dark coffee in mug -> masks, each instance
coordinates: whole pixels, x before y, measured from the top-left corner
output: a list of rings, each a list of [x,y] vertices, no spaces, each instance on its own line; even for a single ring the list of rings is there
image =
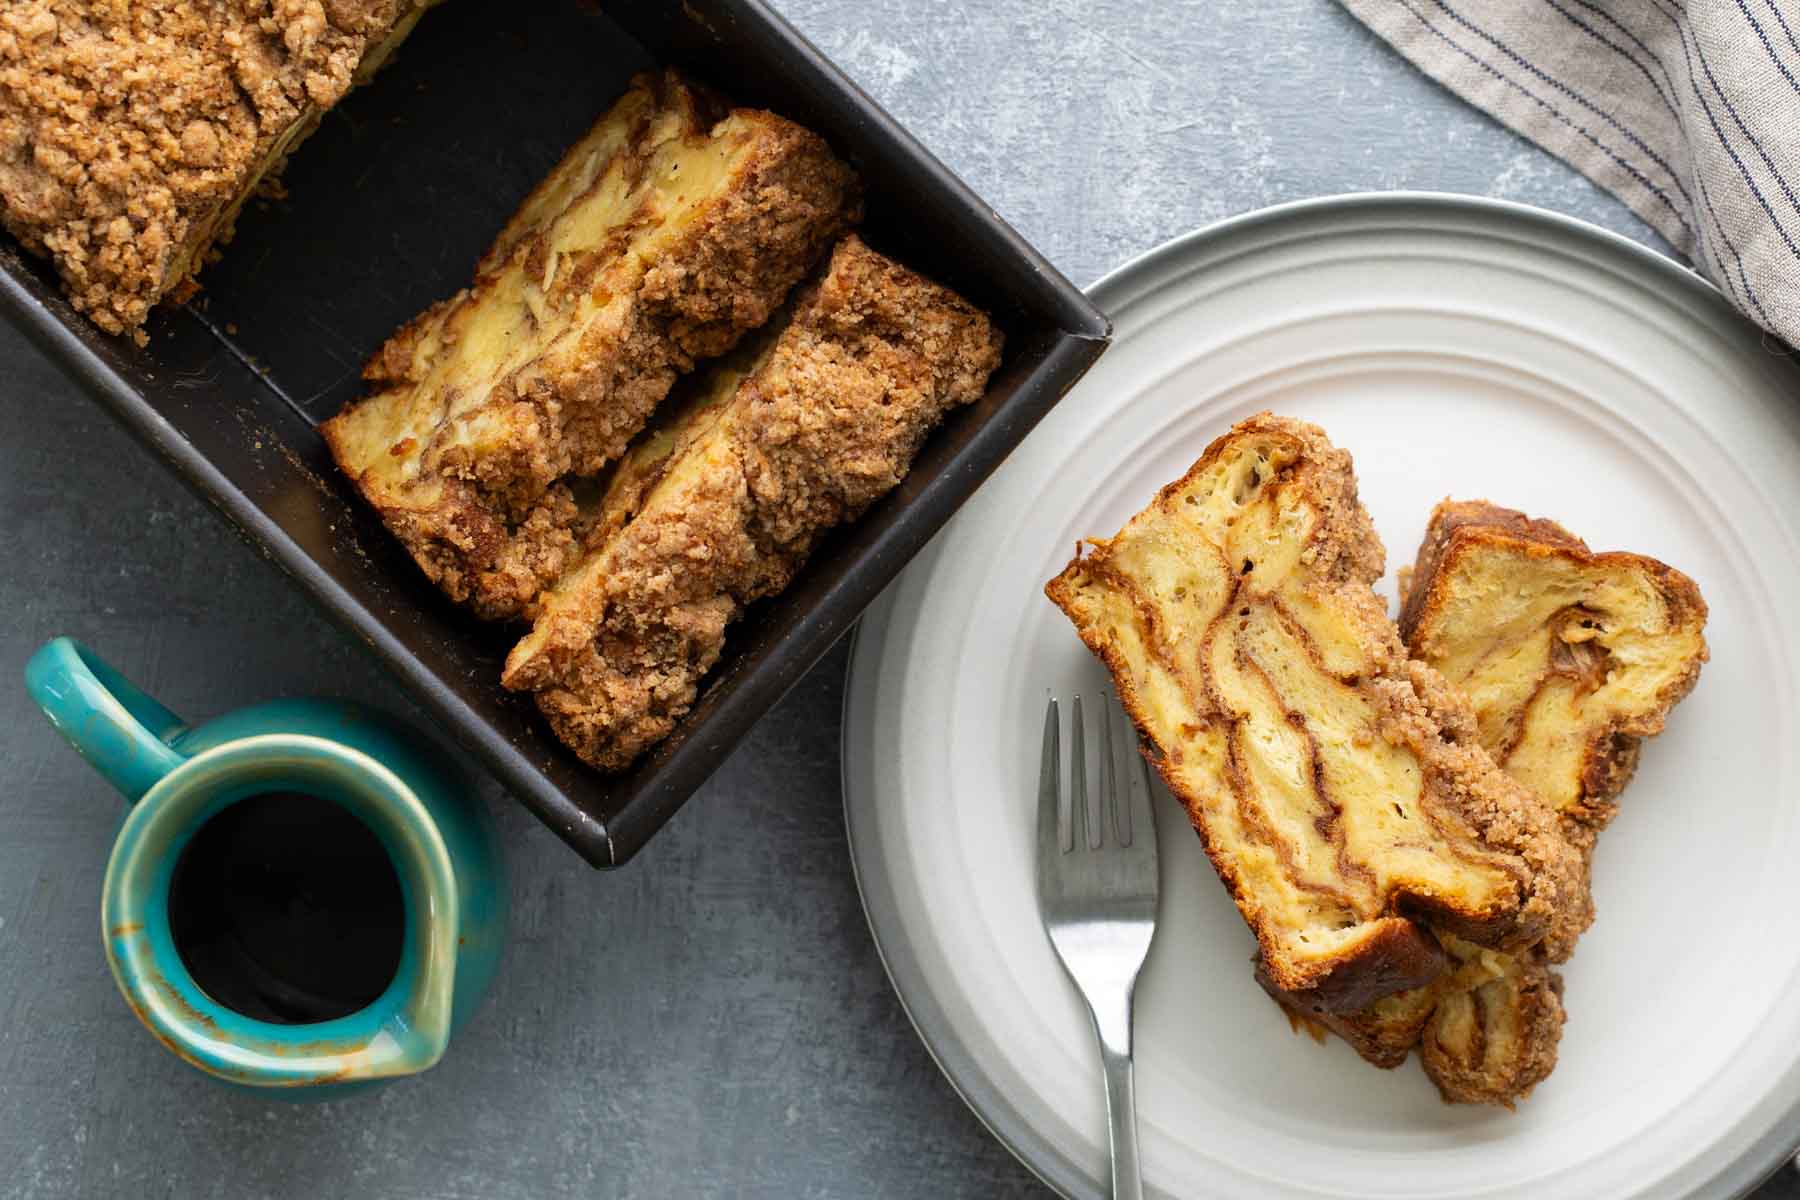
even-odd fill
[[[195,833],[176,863],[169,895],[170,930],[183,965],[212,1000],[255,1019],[286,1024],[312,1023],[349,1015],[375,1000],[394,978],[400,963],[407,914],[399,880],[382,842],[360,819],[330,800],[296,791],[247,796],[218,813]]]

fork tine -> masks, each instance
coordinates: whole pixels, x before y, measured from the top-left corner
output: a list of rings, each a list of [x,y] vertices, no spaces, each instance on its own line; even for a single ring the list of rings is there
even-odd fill
[[[1120,795],[1117,759],[1113,730],[1116,722],[1115,706],[1108,694],[1102,693],[1101,745],[1103,758],[1102,769],[1102,821],[1111,820],[1117,844],[1121,847],[1129,847],[1132,843],[1132,826],[1129,796]]]
[[[1082,832],[1076,839],[1076,845],[1084,844],[1090,849],[1098,849],[1101,843],[1102,825],[1089,790],[1085,748],[1086,742],[1086,728],[1083,713],[1082,697],[1078,694],[1074,698],[1071,731],[1072,752],[1071,757],[1071,811],[1079,813]]]
[[[1059,808],[1060,749],[1059,744],[1060,719],[1057,700],[1052,696],[1047,703],[1041,755],[1038,806],[1039,861],[1044,863],[1067,848]]]

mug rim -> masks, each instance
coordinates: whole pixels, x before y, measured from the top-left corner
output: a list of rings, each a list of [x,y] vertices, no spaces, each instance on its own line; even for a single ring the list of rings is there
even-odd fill
[[[135,1014],[168,1049],[193,1066],[219,1078],[250,1086],[288,1087],[379,1079],[414,1073],[436,1064],[447,1046],[452,1014],[460,904],[450,852],[421,798],[396,773],[362,750],[311,734],[267,733],[238,738],[189,757],[164,775],[129,809],[106,867],[101,907],[103,943],[116,984]],[[366,1007],[329,1021],[290,1025],[259,1020],[214,1001],[196,984],[172,941],[167,912],[168,888],[176,862],[195,832],[220,812],[255,793],[291,789],[321,795],[350,811],[380,838],[402,890],[406,914],[400,963],[386,989]]]

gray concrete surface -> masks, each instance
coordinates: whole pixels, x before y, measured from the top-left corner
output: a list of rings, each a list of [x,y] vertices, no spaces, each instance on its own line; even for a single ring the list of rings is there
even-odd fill
[[[0,1194],[11,1196],[337,1196],[514,1198],[582,1196],[1031,1197],[1044,1191],[968,1114],[918,1043],[889,989],[861,915],[842,833],[837,754],[843,647],[819,665],[636,863],[616,874],[593,874],[489,783],[514,866],[515,946],[491,1001],[436,1071],[373,1095],[302,1107],[219,1088],[182,1068],[148,1039],[117,997],[97,942],[99,879],[118,816],[114,797],[47,729],[15,681],[30,650],[55,633],[79,634],[178,711],[198,718],[273,694],[352,693],[409,713],[398,688],[14,334],[0,330],[0,887]],[[1080,284],[1164,239],[1214,219],[1283,200],[1358,189],[1431,188],[1517,198],[1653,240],[1628,212],[1561,165],[1440,92],[1326,0],[1226,4],[1107,0],[780,0],[790,17]],[[1786,1176],[1760,1195],[1800,1197]]]

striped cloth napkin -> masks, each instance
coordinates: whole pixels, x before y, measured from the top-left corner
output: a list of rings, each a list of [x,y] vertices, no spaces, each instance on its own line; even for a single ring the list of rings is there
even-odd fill
[[[1753,321],[1794,345],[1800,345],[1800,3],[1781,0],[1340,0],[1351,13],[1431,77],[1570,164],[1619,198],[1691,261]]]

